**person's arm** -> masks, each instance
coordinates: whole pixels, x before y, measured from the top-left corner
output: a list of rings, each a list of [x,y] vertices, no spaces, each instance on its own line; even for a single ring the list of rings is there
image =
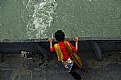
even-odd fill
[[[75,46],[78,51],[78,37],[75,37],[74,42],[75,40]]]
[[[51,49],[52,47],[53,38],[49,38],[50,46]]]
[[[50,51],[53,52],[55,51],[52,45],[53,39],[54,38],[49,38],[50,46]]]
[[[71,47],[73,52],[77,52],[78,50],[78,37],[75,37],[74,42],[75,40],[75,48],[69,41],[70,47]]]

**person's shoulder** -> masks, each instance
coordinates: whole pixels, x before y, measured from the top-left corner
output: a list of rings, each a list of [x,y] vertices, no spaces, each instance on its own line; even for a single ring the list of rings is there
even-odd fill
[[[58,45],[58,43],[53,44],[56,45]]]
[[[54,46],[55,47],[59,44],[57,43],[55,43]]]
[[[70,44],[72,43],[69,41],[65,41]]]
[[[71,45],[70,41],[66,41],[65,39],[64,43],[70,45]]]

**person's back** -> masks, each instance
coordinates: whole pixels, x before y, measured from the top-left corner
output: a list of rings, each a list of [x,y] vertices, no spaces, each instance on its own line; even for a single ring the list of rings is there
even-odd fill
[[[66,42],[69,46],[71,48],[72,52],[77,52],[78,50],[78,37],[75,38],[75,45],[76,47],[73,46],[70,42],[65,40],[65,36],[64,32],[61,31],[63,30],[58,30],[55,34],[55,39],[59,42],[55,44],[53,48],[52,44],[53,38],[51,38],[49,39],[50,43],[50,51],[52,52],[56,52],[58,59],[58,61],[61,61],[67,71],[77,80],[82,80],[81,76],[76,72],[76,69],[72,60],[70,54],[67,49],[67,47],[65,43]]]

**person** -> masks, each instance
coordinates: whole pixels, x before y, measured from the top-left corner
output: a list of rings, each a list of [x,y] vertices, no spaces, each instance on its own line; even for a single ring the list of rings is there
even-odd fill
[[[75,65],[75,63],[72,59],[71,55],[72,53],[70,52],[75,52],[75,54],[78,50],[78,37],[76,37],[74,41],[75,41],[75,47],[68,41],[65,40],[65,35],[63,31],[61,30],[57,30],[59,31],[55,32],[55,39],[59,42],[53,45],[55,46],[52,45],[53,39],[54,38],[49,38],[50,46],[50,51],[52,52],[56,52],[58,59],[58,61],[61,61],[64,66],[65,70],[69,72],[74,78],[76,80],[83,80],[83,79],[79,73],[78,75],[76,68],[78,67],[75,67],[79,65]]]

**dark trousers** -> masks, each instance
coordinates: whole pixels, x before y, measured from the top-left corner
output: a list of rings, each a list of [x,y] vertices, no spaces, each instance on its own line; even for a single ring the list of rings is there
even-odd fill
[[[73,66],[70,72],[69,73],[73,76],[75,80],[81,80],[81,78],[80,74],[77,73],[76,68],[74,65]]]

